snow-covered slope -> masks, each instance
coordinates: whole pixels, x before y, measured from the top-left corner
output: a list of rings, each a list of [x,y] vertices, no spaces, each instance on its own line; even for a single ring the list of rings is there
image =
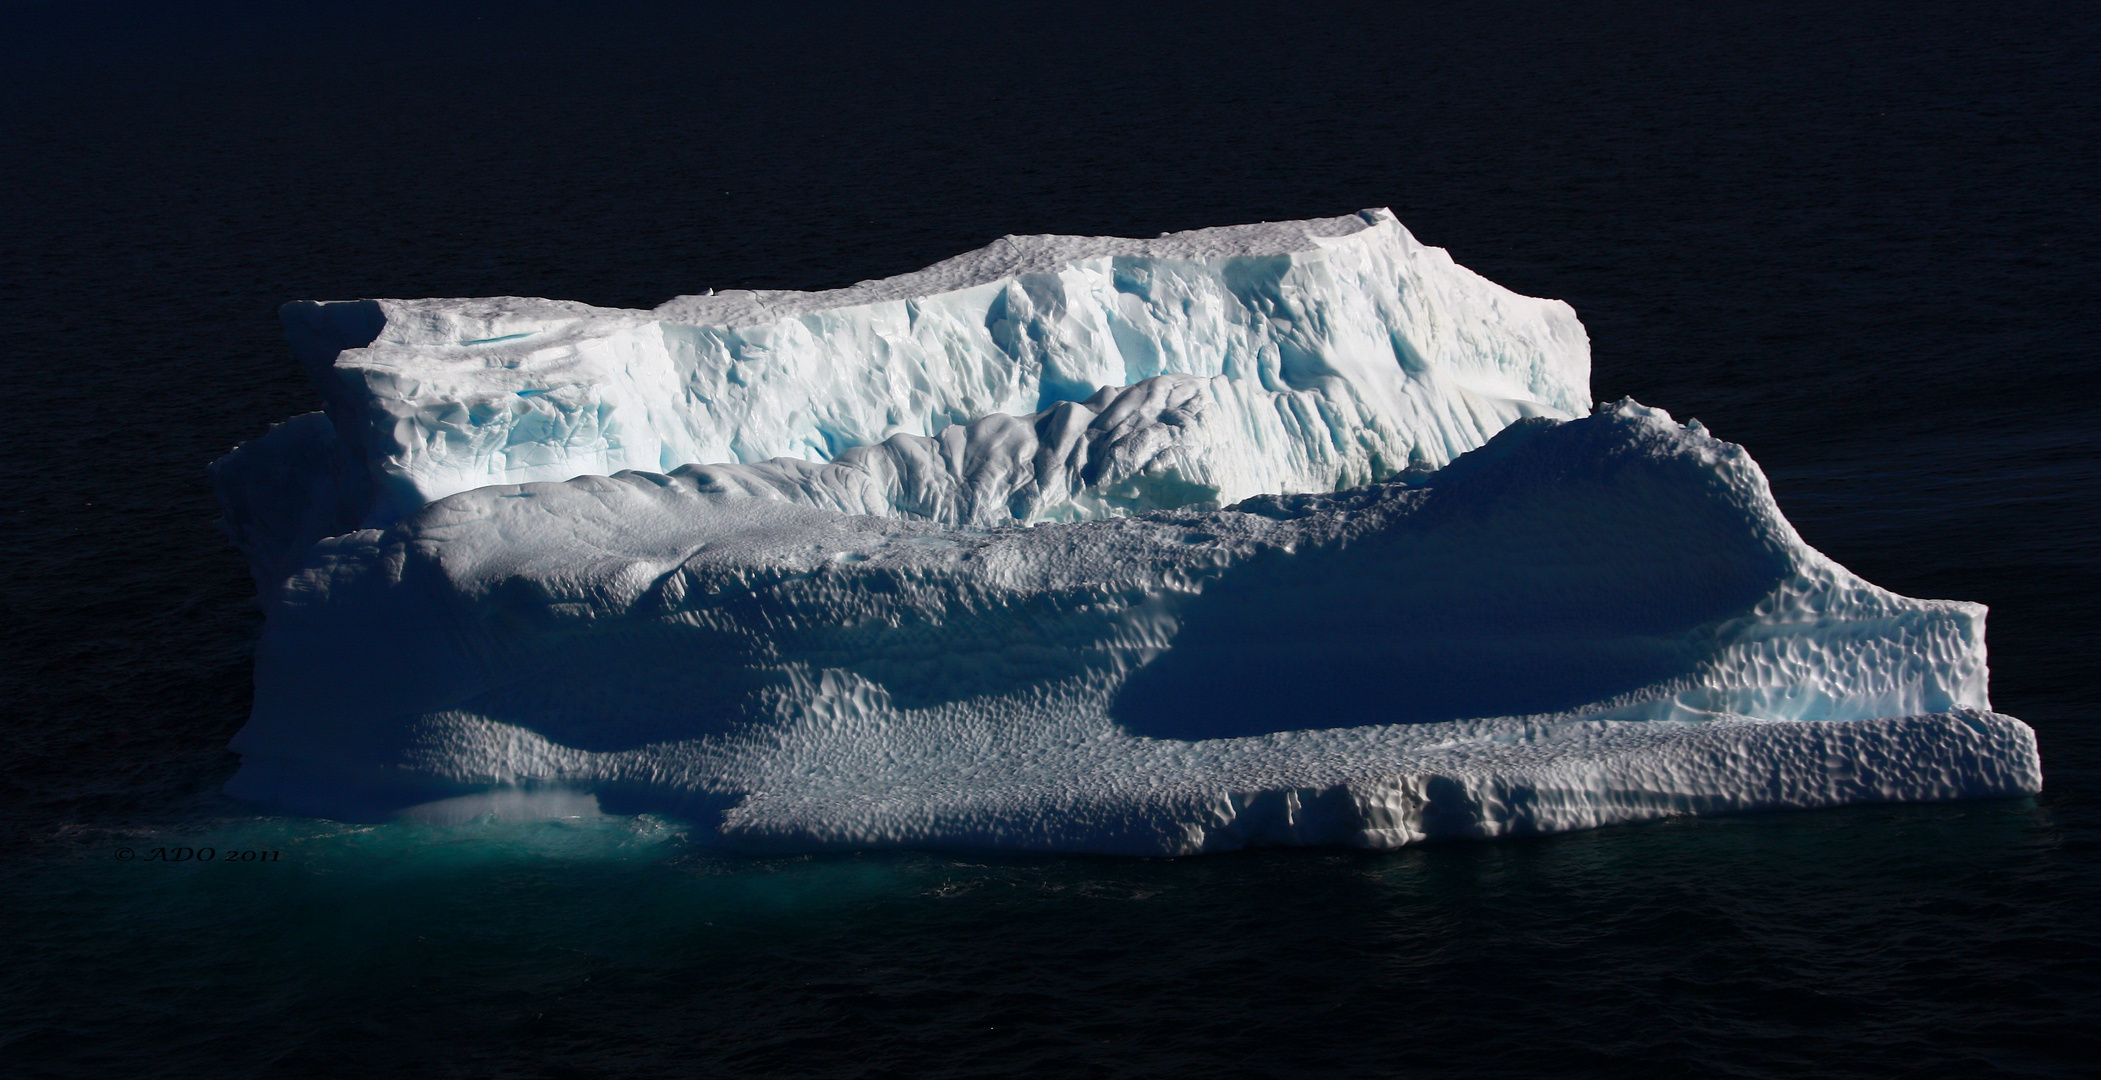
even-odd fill
[[[1050,237],[1011,239],[916,274],[829,293],[687,296],[646,314],[516,299],[292,305],[286,320],[330,411],[293,419],[213,466],[232,536],[252,559],[268,614],[233,793],[336,818],[590,803],[688,816],[725,844],[763,850],[913,846],[1178,854],[1273,842],[1392,846],[1423,838],[1551,831],[1674,814],[2034,793],[2042,783],[2031,730],[1989,709],[1981,605],[1902,598],[1863,581],[1802,543],[1744,450],[1631,401],[1589,410],[1587,341],[1566,305],[1511,295],[1419,245],[1384,211],[1344,219],[1210,230],[1147,241]]]
[[[1436,468],[1522,416],[1577,416],[1588,408],[1588,339],[1567,304],[1516,295],[1455,264],[1443,250],[1420,245],[1386,210],[1338,218],[1200,230],[1150,239],[1017,236],[915,273],[823,293],[739,292],[677,298],[648,313],[525,298],[288,304],[283,315],[296,351],[327,403],[327,418],[300,418],[221,462],[217,478],[238,542],[271,577],[289,571],[311,541],[359,525],[386,525],[438,498],[483,486],[714,464],[836,460],[846,451],[992,418],[1019,435],[1010,419],[1106,396],[1157,376],[1173,378],[1171,427],[1122,423],[1112,481],[1093,499],[1075,498],[1104,467],[1068,439],[1075,412],[1050,416],[1041,465],[997,437],[974,434],[976,448],[1043,478],[992,478],[999,491],[972,488],[981,472],[962,470],[970,521],[1070,519],[1278,492],[1327,491],[1386,479],[1412,466]],[[893,494],[856,481],[838,504],[862,509]],[[327,465],[286,471],[286,459]]]

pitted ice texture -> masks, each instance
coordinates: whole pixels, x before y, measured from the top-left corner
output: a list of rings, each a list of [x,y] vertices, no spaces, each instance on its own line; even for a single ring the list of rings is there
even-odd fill
[[[1526,419],[1438,471],[1342,492],[1257,496],[1234,504],[989,528],[964,499],[843,505],[824,468],[945,474],[963,488],[972,436],[923,440],[852,462],[708,466],[471,489],[387,524],[323,540],[276,596],[257,658],[256,712],[233,746],[244,758],[233,792],[328,816],[364,817],[491,792],[536,792],[688,817],[723,844],[764,851],[905,846],[1180,855],[1276,842],[1390,847],[1425,838],[1555,831],[1679,814],[2034,793],[2042,783],[2031,730],[1989,709],[1981,605],[1900,597],[1867,583],[1807,546],[1780,514],[1761,472],[1742,448],[1629,401],[1573,421]],[[1029,420],[1035,446],[1074,447],[1123,394]],[[1171,414],[1184,381],[1168,377],[1144,392],[1145,409]]]

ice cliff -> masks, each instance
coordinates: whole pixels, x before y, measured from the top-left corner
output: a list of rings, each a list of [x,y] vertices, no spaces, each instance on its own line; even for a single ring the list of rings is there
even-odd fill
[[[233,538],[251,556],[268,614],[233,793],[317,814],[369,819],[421,804],[522,793],[683,815],[749,850],[916,846],[1178,854],[1276,842],[1392,846],[1424,838],[1552,831],[1673,814],[2033,793],[2041,784],[2032,731],[1988,706],[1981,606],[1903,598],[1864,582],[1801,542],[1744,450],[1630,401],[1590,410],[1586,337],[1565,304],[1517,296],[1469,273],[1377,211],[1341,219],[1208,230],[1147,240],[1016,237],[918,273],[831,292],[685,296],[645,313],[518,299],[289,305],[286,323],[329,411],[286,423],[213,467]]]
[[[827,292],[736,292],[676,298],[648,313],[524,298],[288,304],[287,334],[328,411],[295,419],[219,464],[216,478],[239,544],[273,582],[288,574],[311,541],[361,526],[384,526],[442,497],[485,486],[710,464],[762,465],[725,482],[829,488],[834,508],[984,524],[1082,518],[1285,492],[1337,490],[1443,464],[1522,416],[1577,416],[1588,408],[1588,339],[1568,305],[1505,291],[1418,242],[1385,210],[1332,219],[1211,229],[1147,239],[1017,236],[915,273]]]

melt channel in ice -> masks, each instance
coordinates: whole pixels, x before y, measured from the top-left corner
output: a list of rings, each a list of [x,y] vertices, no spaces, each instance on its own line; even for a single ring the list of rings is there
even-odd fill
[[[232,538],[249,555],[268,614],[234,794],[326,816],[367,819],[432,805],[588,804],[689,817],[726,845],[758,851],[912,846],[1172,855],[1281,843],[1390,847],[1425,838],[1557,831],[1678,814],[2033,794],[2042,782],[2031,729],[1989,709],[1981,605],[1900,597],[1865,582],[1802,543],[1744,450],[1633,402],[1590,408],[1587,339],[1568,306],[1509,293],[1417,242],[1384,210],[1346,218],[1205,230],[1148,240],[1018,236],[917,273],[829,292],[683,296],[647,313],[514,298],[288,305],[288,332],[328,407],[241,447],[213,467]]]

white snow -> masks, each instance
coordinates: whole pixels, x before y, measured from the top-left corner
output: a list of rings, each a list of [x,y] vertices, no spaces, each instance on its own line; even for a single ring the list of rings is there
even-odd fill
[[[904,846],[1177,855],[1283,842],[1389,847],[1425,838],[1548,832],[1676,814],[2032,794],[2042,783],[2032,731],[1989,708],[1981,605],[1900,597],[1867,583],[1807,546],[1778,512],[1762,474],[1743,449],[1628,401],[1573,421],[1526,419],[1443,469],[1369,487],[1119,516],[1111,503],[1045,521],[1095,490],[1045,461],[1116,459],[1117,432],[1173,428],[1177,461],[1217,460],[1228,436],[1174,416],[1212,377],[1182,373],[1023,419],[984,416],[939,439],[895,439],[828,463],[720,464],[477,488],[321,542],[272,599],[233,793],[331,817],[372,817],[432,803],[438,816],[511,793],[690,817],[725,844],[759,851]],[[1023,507],[993,528],[984,492]]]
[[[1569,306],[1506,291],[1417,241],[1384,209],[1344,217],[1201,230],[1149,239],[1016,236],[918,272],[828,292],[736,292],[676,298],[647,313],[520,297],[290,304],[282,313],[296,351],[328,405],[327,420],[303,417],[223,460],[214,472],[237,541],[255,562],[267,594],[317,539],[358,526],[382,526],[448,495],[492,485],[713,464],[766,464],[767,481],[828,488],[832,507],[984,524],[1086,518],[1283,492],[1335,491],[1441,465],[1523,416],[1577,417],[1588,409],[1589,341]],[[797,472],[793,462],[843,462],[848,471]],[[912,488],[930,466],[950,491]]]

